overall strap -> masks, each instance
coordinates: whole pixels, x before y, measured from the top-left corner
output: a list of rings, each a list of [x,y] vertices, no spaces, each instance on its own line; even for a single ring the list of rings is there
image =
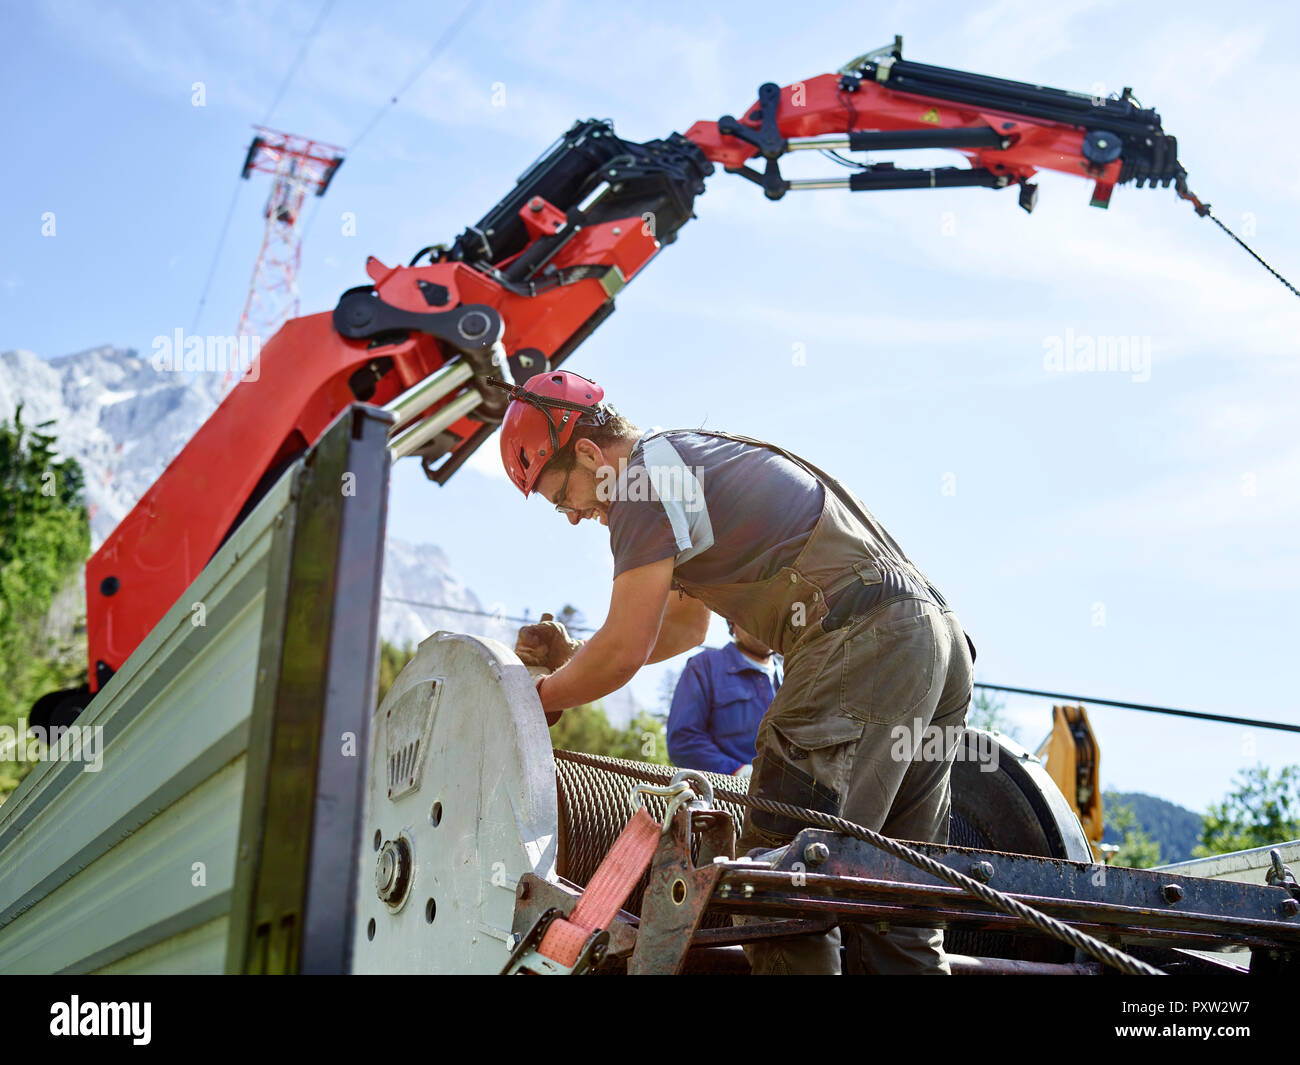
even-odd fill
[[[725,432],[699,429],[683,431],[730,440],[764,448],[779,454],[803,468],[826,488],[830,489],[851,512],[866,525],[871,526],[875,523],[840,481],[805,459],[775,444],[747,436]]]

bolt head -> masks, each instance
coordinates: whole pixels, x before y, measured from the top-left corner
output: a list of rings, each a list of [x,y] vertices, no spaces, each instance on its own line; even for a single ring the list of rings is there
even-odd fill
[[[409,885],[411,877],[411,856],[409,847],[405,840],[400,839],[385,841],[377,857],[375,877],[376,890],[379,898],[392,907],[400,903]]]
[[[828,846],[824,843],[819,841],[808,844],[804,850],[804,856],[805,862],[809,865],[815,865],[820,864],[828,860],[830,853]]]
[[[1300,913],[1300,902],[1293,898],[1282,901],[1281,910],[1283,914],[1288,917],[1293,917]]]
[[[1177,884],[1167,884],[1162,888],[1162,893],[1165,900],[1170,903],[1175,903],[1181,900],[1184,896],[1184,892],[1181,886]]]
[[[472,311],[462,317],[458,327],[461,335],[470,340],[477,339],[486,335],[490,327],[490,321],[486,314],[479,311]]]
[[[379,856],[376,868],[376,886],[381,895],[389,890],[396,874],[396,862],[390,849],[385,847]]]
[[[746,899],[752,897],[755,893],[755,887],[751,884],[745,884],[743,887],[743,895]]]

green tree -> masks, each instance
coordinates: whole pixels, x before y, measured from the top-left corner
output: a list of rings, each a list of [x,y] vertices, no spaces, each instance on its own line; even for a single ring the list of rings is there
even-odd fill
[[[644,711],[624,729],[618,729],[608,721],[602,705],[596,702],[567,710],[550,730],[553,748],[668,765],[665,730],[663,723]]]
[[[84,501],[84,475],[75,460],[58,458],[55,435],[44,431],[51,423],[29,427],[23,423],[23,407],[19,404],[12,422],[0,421],[0,678],[0,725],[16,728],[37,698],[48,691],[73,685],[84,678],[84,647],[79,640],[52,641],[46,622],[55,597],[76,578],[90,550],[89,521]],[[0,799],[13,790],[31,767],[31,762],[16,762],[0,759]]]
[[[642,710],[625,730],[616,734],[616,739],[611,752],[612,756],[664,765],[670,764],[667,751],[665,722],[654,715]]]
[[[380,648],[378,688],[376,706],[383,700],[401,671],[414,655],[414,649],[408,646],[400,647],[381,639]]]
[[[1240,772],[1234,779],[1235,787],[1221,803],[1211,804],[1202,829],[1201,843],[1193,853],[1199,857],[1271,845],[1300,838],[1300,765],[1284,766],[1274,775],[1269,768],[1260,764]]]
[[[549,731],[554,748],[593,754],[609,755],[616,742],[617,732],[608,720],[601,706],[597,704],[586,704],[565,711]]]
[[[1018,728],[1005,716],[1005,701],[989,693],[988,689],[976,688],[971,705],[968,711],[966,722],[967,727],[999,732],[1020,743],[1021,739]]]
[[[1132,807],[1120,801],[1114,792],[1103,793],[1104,818],[1108,826],[1123,839],[1110,864],[1132,868],[1150,868],[1160,864],[1160,846],[1158,842],[1151,840],[1139,821]]]

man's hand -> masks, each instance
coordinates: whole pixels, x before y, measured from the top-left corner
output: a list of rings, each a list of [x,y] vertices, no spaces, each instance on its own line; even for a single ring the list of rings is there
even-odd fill
[[[545,667],[553,671],[558,670],[570,660],[583,642],[573,639],[563,624],[555,620],[551,613],[543,613],[540,622],[520,627],[514,651],[524,665]]]

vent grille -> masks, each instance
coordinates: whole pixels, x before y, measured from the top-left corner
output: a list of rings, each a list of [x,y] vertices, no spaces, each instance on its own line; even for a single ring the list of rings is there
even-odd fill
[[[385,751],[387,766],[387,795],[391,801],[419,790],[424,767],[431,740],[432,727],[444,682],[444,678],[428,678],[416,682],[384,708]]]
[[[388,761],[388,789],[390,796],[396,791],[414,787],[416,783],[414,775],[415,768],[418,764],[418,756],[421,742],[417,738],[414,742],[406,744],[395,754],[390,755]]]

